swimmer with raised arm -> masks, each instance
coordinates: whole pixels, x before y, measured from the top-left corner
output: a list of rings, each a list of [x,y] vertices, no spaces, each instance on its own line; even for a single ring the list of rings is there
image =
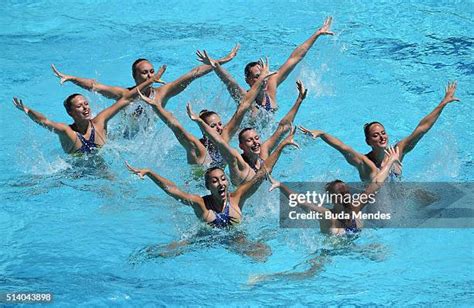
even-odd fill
[[[289,130],[302,102],[306,98],[307,92],[302,82],[297,81],[298,96],[296,102],[284,118],[280,121],[277,129],[269,139],[262,143],[258,134],[253,128],[244,128],[239,134],[239,146],[243,151],[242,155],[235,149],[204,121],[193,112],[190,105],[188,104],[188,116],[199,125],[201,129],[216,146],[223,158],[229,165],[231,181],[234,185],[238,185],[253,178],[261,167],[263,162],[272,152],[278,143]],[[289,134],[293,137],[294,131]]]
[[[368,182],[375,178],[388,161],[385,150],[389,144],[389,138],[383,125],[378,122],[372,122],[364,125],[364,131],[366,142],[372,149],[370,152],[364,155],[356,151],[338,139],[320,130],[310,130],[300,126],[301,131],[315,138],[319,137],[328,144],[340,152],[345,158],[348,163],[357,168],[361,181]],[[452,82],[447,85],[444,98],[435,109],[421,120],[413,132],[407,137],[396,144],[400,152],[400,161],[402,161],[405,155],[411,151],[428,131],[433,127],[441,113],[448,104],[455,101],[460,101],[455,96],[456,86],[456,82]],[[400,164],[394,164],[390,172],[391,176],[400,176],[402,170]]]
[[[153,180],[164,192],[185,205],[191,206],[197,218],[215,228],[228,228],[241,222],[242,218],[242,210],[246,200],[252,196],[257,190],[264,179],[267,172],[270,173],[278,159],[283,148],[288,145],[295,145],[291,140],[284,140],[279,146],[272,155],[268,157],[258,174],[251,180],[241,185],[233,192],[229,192],[229,183],[223,170],[218,167],[214,167],[207,170],[205,174],[205,186],[210,191],[210,195],[202,196],[191,194],[183,191],[177,187],[175,183],[155,173],[148,169],[141,169],[135,168],[127,164],[128,169],[143,179],[146,176]],[[177,248],[189,244],[186,240],[180,242],[171,244],[169,247]],[[246,254],[252,257],[252,251],[247,251]]]
[[[322,213],[319,223],[321,233],[327,235],[340,237],[346,235],[352,235],[361,231],[362,223],[359,219],[354,217],[354,214],[359,213],[369,203],[363,202],[363,198],[357,199],[361,201],[357,203],[351,203],[337,202],[344,200],[346,195],[351,194],[347,184],[340,180],[336,180],[326,184],[326,192],[336,197],[330,199],[335,200],[332,209],[310,203],[298,203],[297,206],[308,212]],[[330,249],[321,249],[316,257],[312,258],[305,262],[310,265],[308,269],[300,272],[288,271],[270,274],[264,274],[254,275],[250,277],[248,283],[252,285],[266,281],[285,279],[299,280],[309,278],[313,276],[319,271],[331,260],[331,256],[338,254],[344,250],[340,248],[333,251]],[[363,194],[369,195],[374,194],[380,189],[389,174],[391,165],[399,162],[400,156],[399,149],[390,147],[385,150],[387,157],[387,163],[368,186],[367,185]],[[272,184],[269,190],[270,192],[277,187],[286,198],[290,198],[290,195],[297,194],[285,185],[268,175],[267,177]],[[364,250],[357,247],[351,247],[351,252],[359,252],[367,254]],[[349,214],[344,216],[346,219],[337,219],[337,214]],[[370,249],[377,249],[376,245],[371,245]],[[369,201],[369,198],[364,199]]]
[[[137,94],[139,90],[147,87],[155,81],[160,79],[166,69],[163,65],[154,77],[144,81],[137,87],[126,93],[111,106],[103,110],[96,116],[92,118],[92,113],[87,99],[83,96],[79,94],[73,94],[66,98],[64,102],[64,106],[67,112],[75,122],[69,125],[52,121],[39,112],[35,111],[24,105],[21,99],[14,97],[13,102],[16,108],[26,113],[33,121],[55,133],[59,136],[60,142],[64,152],[69,154],[78,153],[89,154],[94,152],[106,143],[107,127],[108,121],[131,102]]]
[[[52,67],[54,74],[60,79],[60,83],[71,82],[87,90],[96,92],[108,98],[118,99],[127,94],[127,91],[135,87],[154,76],[154,68],[152,63],[148,59],[139,58],[132,65],[132,76],[135,82],[134,86],[127,88],[105,85],[98,82],[92,79],[88,79],[64,74],[58,71],[53,64]],[[168,100],[180,93],[194,80],[207,74],[213,69],[208,65],[200,65],[172,82],[167,83],[160,87],[155,87],[151,84],[147,87],[143,89],[142,93],[147,97],[154,99],[159,97],[164,107]],[[228,55],[218,60],[221,65],[232,60],[238,52],[239,47],[237,44]],[[159,79],[154,82],[165,83]]]
[[[136,85],[128,88],[106,85],[99,83],[92,79],[88,79],[64,74],[58,71],[54,65],[52,65],[53,72],[60,80],[61,84],[69,81],[81,87],[90,91],[94,91],[108,98],[118,99],[126,94],[128,91],[144,81],[150,79],[154,73],[154,68],[152,64],[149,60],[140,58],[135,61],[132,66],[132,75]],[[174,81],[166,84],[160,87],[155,87],[151,84],[142,91],[145,96],[160,102],[164,108],[167,104],[168,100],[182,92],[192,81],[209,73],[213,69],[208,65],[201,65],[194,68]],[[134,102],[135,106],[133,108],[131,127],[127,128],[125,132],[125,136],[131,137],[135,136],[138,131],[140,126],[146,128],[150,125],[150,116],[141,104]],[[236,56],[239,47],[237,44],[226,57],[217,60],[221,65],[230,61]],[[160,79],[155,82],[163,83]]]
[[[160,118],[172,131],[175,136],[186,151],[187,161],[190,164],[196,164],[201,165],[210,164],[210,166],[217,166],[224,167],[225,163],[217,147],[205,135],[202,139],[198,139],[186,130],[178,121],[173,114],[165,109],[160,100],[153,100],[140,94],[141,98],[147,103],[152,106],[154,111]],[[251,89],[246,93],[234,114],[227,124],[223,125],[219,116],[216,112],[205,110],[200,113],[199,118],[203,121],[217,134],[221,137],[224,142],[228,143],[238,130],[246,112],[248,111],[258,92],[266,80],[278,72],[268,72],[268,61],[262,62],[263,72],[260,77]]]
[[[334,33],[330,31],[332,17],[328,17],[320,28],[302,44],[296,48],[285,62],[278,70],[279,74],[274,76],[268,80],[267,85],[259,92],[257,97],[255,107],[270,111],[275,111],[278,107],[276,95],[278,86],[284,81],[297,65],[305,56],[309,50],[320,36],[327,35],[333,35]],[[211,65],[213,69],[226,86],[233,99],[238,103],[246,92],[229,73],[220,66],[219,62],[211,60],[206,51],[198,52],[198,60],[206,64]],[[251,62],[246,65],[244,72],[245,74],[245,80],[248,85],[252,86],[260,76],[262,68],[258,62]]]

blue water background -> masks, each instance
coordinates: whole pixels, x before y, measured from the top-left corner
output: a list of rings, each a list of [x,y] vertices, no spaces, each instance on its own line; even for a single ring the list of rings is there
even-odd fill
[[[279,281],[250,287],[246,282],[254,275],[288,270],[308,260],[311,254],[327,244],[317,230],[287,230],[278,228],[278,194],[267,194],[266,182],[244,209],[245,220],[242,226],[251,240],[264,240],[274,253],[265,264],[253,262],[218,245],[200,246],[177,258],[143,260],[140,249],[192,236],[200,225],[191,210],[165,195],[150,180],[140,181],[129,174],[122,164],[126,159],[138,166],[150,167],[192,193],[206,193],[200,181],[193,180],[179,144],[161,122],[148,137],[129,141],[113,137],[102,152],[108,171],[78,170],[61,150],[56,136],[33,123],[11,105],[11,96],[19,96],[29,106],[60,122],[70,121],[61,104],[66,96],[75,92],[86,94],[96,112],[112,102],[68,84],[61,87],[48,66],[53,63],[65,73],[94,78],[108,85],[132,86],[130,67],[135,58],[146,57],[157,66],[168,64],[164,79],[170,82],[198,64],[194,52],[203,48],[216,57],[225,55],[238,41],[242,47],[237,57],[225,66],[243,86],[243,66],[261,56],[269,56],[273,70],[283,63],[291,52],[320,26],[326,16],[333,16],[334,37],[322,37],[277,92],[280,109],[275,119],[282,117],[296,98],[295,80],[302,79],[310,90],[295,123],[332,133],[362,153],[369,150],[364,141],[362,124],[375,120],[383,122],[393,142],[407,136],[424,116],[441,101],[447,80],[457,80],[460,102],[448,105],[436,124],[404,161],[404,181],[472,182],[474,178],[472,158],[473,130],[473,1],[397,1],[377,2],[355,1],[198,1],[131,1],[126,4],[116,1],[6,1],[0,8],[1,114],[0,180],[2,200],[0,207],[0,291],[53,291],[57,305],[186,305],[230,304],[235,305],[407,305],[468,306],[473,296],[473,229],[396,229],[364,230],[359,245],[380,244],[375,261],[350,252],[334,257],[317,276],[301,281]],[[355,170],[335,151],[321,141],[314,142],[298,134],[301,151],[286,151],[273,173],[278,179],[298,181],[358,180]],[[186,117],[183,106],[190,100],[196,108],[216,109],[228,120],[235,108],[220,80],[212,73],[191,84],[188,89],[167,104],[186,128],[199,136],[199,130]],[[270,129],[261,133],[268,137]]]

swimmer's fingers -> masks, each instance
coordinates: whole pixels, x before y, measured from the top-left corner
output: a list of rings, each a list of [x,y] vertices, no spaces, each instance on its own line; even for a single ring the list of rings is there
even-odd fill
[[[186,110],[188,115],[191,120],[195,121],[199,119],[199,117],[193,112],[192,107],[190,102],[188,102],[186,106]]]
[[[296,131],[296,127],[293,126],[290,131],[290,133],[287,137],[287,145],[290,145],[295,147],[299,149],[300,149],[299,143],[298,145],[294,140],[295,133]]]
[[[298,125],[298,129],[303,133],[306,135],[308,135],[314,138],[314,137],[311,131],[308,129],[300,125],[299,127]]]
[[[60,82],[61,86],[64,82],[68,81],[68,80],[67,76],[58,71],[54,64],[51,64],[51,67],[56,77],[60,78]]]
[[[232,49],[229,53],[224,59],[228,61],[232,60],[237,54],[238,51],[240,47],[240,45],[238,42]]]
[[[323,131],[319,130],[310,130],[300,125],[298,128],[300,131],[307,135],[313,137],[311,138],[315,139],[319,137],[323,134]]]
[[[300,80],[299,80],[295,83],[297,84],[297,88],[299,93],[299,97],[302,99],[305,99],[307,94],[307,89],[305,89],[303,82]]]
[[[135,174],[139,176],[140,179],[144,179],[144,176],[146,172],[145,170],[141,170],[133,167],[126,161],[125,160],[125,164],[129,171],[130,171]]]
[[[238,42],[231,51],[230,54],[231,58],[234,58],[237,54],[240,48],[240,44]]]
[[[197,50],[196,52],[197,60],[200,62],[204,62],[203,59],[204,57],[200,50]]]
[[[210,66],[211,65],[214,69],[216,66],[216,62],[208,55],[206,50],[203,50],[205,56]]]
[[[198,58],[197,60],[203,63],[203,64],[210,65],[209,60],[205,55],[204,51],[197,50],[196,54]]]
[[[269,192],[270,192],[279,187],[280,187],[281,183],[273,178],[267,170],[266,172],[266,176],[270,183],[271,183],[271,187],[269,188]]]
[[[28,113],[28,110],[23,103],[22,100],[16,97],[13,98],[13,103],[16,108],[26,113]]]
[[[444,100],[448,103],[454,101],[459,101],[461,100],[457,98],[454,96],[457,88],[457,81],[452,81],[454,82],[448,82],[448,84],[445,89],[445,96]]]
[[[154,81],[158,83],[165,84],[167,83],[161,79],[161,78],[165,72],[167,68],[167,65],[162,65],[158,71],[154,76]]]
[[[398,146],[396,147],[389,147],[384,150],[385,154],[389,157],[389,159],[400,162],[400,166],[401,165],[400,158],[399,148]]]
[[[318,30],[318,33],[321,35],[334,35],[334,34],[331,30],[330,32],[330,27],[332,23],[332,18],[330,15],[324,22],[322,27]]]

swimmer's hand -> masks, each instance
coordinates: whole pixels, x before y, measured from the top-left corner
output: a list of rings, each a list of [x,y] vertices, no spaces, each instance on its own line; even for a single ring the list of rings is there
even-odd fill
[[[290,133],[282,142],[283,145],[285,146],[290,145],[295,147],[299,149],[300,149],[300,147],[294,140],[294,136],[296,131],[296,127],[292,127],[290,131]]]
[[[386,155],[389,162],[392,163],[396,163],[402,167],[402,164],[400,160],[400,155],[399,148],[398,146],[394,147],[390,146],[391,147],[387,147],[384,151]]]
[[[445,90],[445,95],[442,101],[443,104],[447,104],[454,101],[459,101],[461,100],[455,97],[455,93],[457,86],[457,82],[455,81],[453,82],[449,82]]]
[[[328,17],[327,17],[320,29],[317,32],[318,35],[334,35],[334,34],[330,29],[330,28],[332,21],[332,17],[330,16]]]
[[[204,64],[209,65],[214,68],[216,68],[218,62],[210,57],[209,56],[206,51],[206,50],[201,51],[197,49],[196,54],[198,58],[196,59]]]
[[[275,189],[280,187],[281,186],[281,182],[278,181],[273,178],[270,174],[271,173],[266,172],[266,176],[271,185],[270,189],[269,187],[269,192],[273,191]]]
[[[258,81],[259,80],[267,81],[269,77],[270,77],[278,73],[278,71],[270,72],[269,67],[269,62],[268,57],[264,57],[266,58],[261,58],[258,60],[258,64],[260,67],[260,76],[258,77]]]
[[[166,65],[162,65],[155,75],[153,76],[154,80],[154,82],[162,84],[166,84],[166,82],[161,79],[162,75],[163,75],[167,68],[167,66]]]
[[[230,51],[231,52],[219,61],[221,64],[224,63],[231,61],[237,54],[238,51],[240,47],[240,44],[237,43],[235,47]]]
[[[68,81],[72,79],[72,76],[66,75],[58,71],[54,65],[55,64],[51,64],[51,67],[55,76],[59,78],[60,79],[60,83],[61,85]]]
[[[189,117],[192,121],[199,121],[200,119],[198,115],[194,113],[192,109],[191,104],[189,101],[186,106],[186,110]]]
[[[315,139],[321,136],[324,132],[320,130],[310,130],[300,125],[299,127],[298,125],[298,129],[306,135],[310,136],[314,139]]]
[[[141,169],[135,168],[128,164],[128,162],[125,162],[126,167],[133,173],[139,176],[140,179],[144,179],[144,177],[151,171],[148,169]]]
[[[148,104],[153,106],[157,104],[150,98],[146,96],[137,88],[137,91],[139,96],[142,100]]]
[[[299,93],[299,97],[302,101],[303,100],[306,98],[307,92],[309,90],[305,89],[303,82],[300,80],[296,81],[297,87]]]
[[[29,110],[23,103],[21,99],[14,97],[13,99],[13,103],[16,108],[28,114]]]

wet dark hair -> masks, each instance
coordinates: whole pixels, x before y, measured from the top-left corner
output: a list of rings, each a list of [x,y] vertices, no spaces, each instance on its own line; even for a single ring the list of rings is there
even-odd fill
[[[260,62],[251,62],[246,65],[244,70],[245,78],[248,78],[251,72],[250,69],[255,66],[260,64],[258,63]]]
[[[365,138],[368,139],[369,135],[369,131],[371,126],[375,124],[379,124],[379,125],[383,126],[380,122],[376,121],[375,121],[368,123],[364,124],[364,130]]]
[[[146,61],[150,63],[151,62],[147,59],[143,58],[138,58],[140,59],[135,60],[132,65],[132,77],[135,78],[136,73],[137,69],[136,66],[141,62]]]
[[[325,185],[325,190],[330,193],[336,193],[335,188],[336,185],[341,183],[345,183],[341,180],[337,179],[336,180],[329,182]]]
[[[221,170],[224,174],[224,170],[221,168],[216,166],[207,169],[204,176],[205,184],[206,189],[209,189],[210,173],[215,170]]]
[[[63,104],[65,108],[68,113],[71,111],[71,106],[73,99],[82,94],[77,93],[73,93],[75,94],[70,95],[64,100]]]
[[[199,118],[203,120],[203,121],[207,123],[206,119],[211,116],[214,115],[220,116],[215,112],[210,110],[204,109],[202,110],[201,110],[199,114]]]
[[[243,142],[243,134],[248,131],[255,129],[251,127],[247,127],[243,129],[239,132],[238,139],[240,144],[241,143]]]

